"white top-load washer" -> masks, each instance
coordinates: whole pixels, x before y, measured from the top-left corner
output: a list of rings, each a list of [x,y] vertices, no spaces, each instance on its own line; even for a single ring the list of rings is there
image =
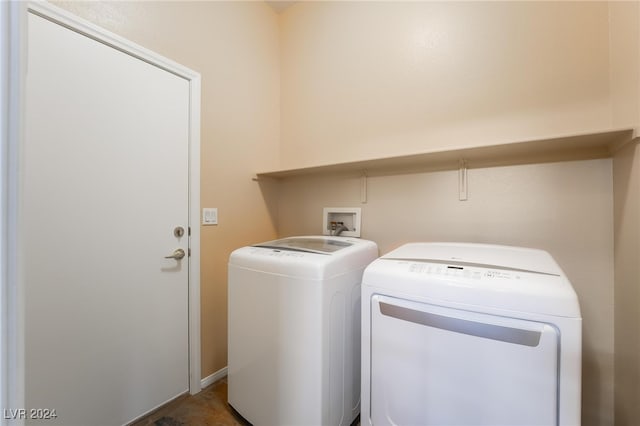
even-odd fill
[[[349,425],[358,416],[360,397],[360,328],[361,281],[364,268],[378,256],[377,244],[356,238],[317,236],[306,236],[281,239],[235,250],[230,257],[228,267],[228,402],[237,412],[254,425]]]
[[[416,243],[405,245],[376,260],[366,270],[363,277],[362,310],[362,402],[361,425],[509,425],[579,425],[581,404],[581,315],[576,293],[560,268],[548,253],[533,249],[477,244]]]

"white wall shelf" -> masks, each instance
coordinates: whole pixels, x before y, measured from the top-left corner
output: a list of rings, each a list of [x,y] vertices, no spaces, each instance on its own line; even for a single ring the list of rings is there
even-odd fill
[[[460,161],[464,160],[467,168],[474,168],[521,164],[592,159],[609,157],[618,149],[636,137],[636,127],[625,127],[594,132],[555,136],[546,138],[472,147],[436,150],[406,155],[361,160],[329,164],[316,165],[287,169],[268,171],[257,173],[258,178],[272,178],[279,179],[314,174],[337,173],[365,173],[369,176],[373,175],[396,174],[435,170],[454,170],[460,168]]]

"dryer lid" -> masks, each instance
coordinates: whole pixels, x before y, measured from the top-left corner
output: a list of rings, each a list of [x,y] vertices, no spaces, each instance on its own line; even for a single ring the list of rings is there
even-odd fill
[[[481,312],[487,309],[495,309],[574,318],[580,318],[580,309],[576,293],[565,275],[549,253],[537,249],[466,243],[413,243],[401,247],[387,254],[367,267],[363,276],[363,288],[376,287],[389,294],[410,295],[441,304],[453,303],[459,305],[473,306]]]
[[[494,245],[467,243],[409,243],[398,248],[381,257],[384,259],[405,260],[464,265],[468,265],[539,273],[553,275],[562,276],[563,272],[551,256],[546,251],[528,248]]]
[[[262,243],[254,245],[254,247],[268,248],[293,251],[306,252],[324,254],[330,254],[353,245],[352,243],[332,238],[326,238],[318,237],[314,238],[304,237],[291,237]]]

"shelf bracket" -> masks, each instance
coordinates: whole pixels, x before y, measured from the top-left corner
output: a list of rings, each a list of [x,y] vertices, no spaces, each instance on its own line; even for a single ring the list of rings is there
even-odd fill
[[[468,198],[468,184],[467,169],[467,165],[465,160],[461,159],[459,162],[458,180],[459,186],[459,201],[466,201]]]
[[[361,194],[361,203],[366,205],[367,201],[367,187],[368,181],[367,183],[368,177],[366,171],[362,171],[361,182],[360,190]]]

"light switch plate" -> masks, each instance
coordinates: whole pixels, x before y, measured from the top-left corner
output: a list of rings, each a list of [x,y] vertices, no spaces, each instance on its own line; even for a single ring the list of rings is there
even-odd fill
[[[202,224],[205,225],[217,225],[218,223],[218,209],[216,208],[203,208],[202,213]]]

